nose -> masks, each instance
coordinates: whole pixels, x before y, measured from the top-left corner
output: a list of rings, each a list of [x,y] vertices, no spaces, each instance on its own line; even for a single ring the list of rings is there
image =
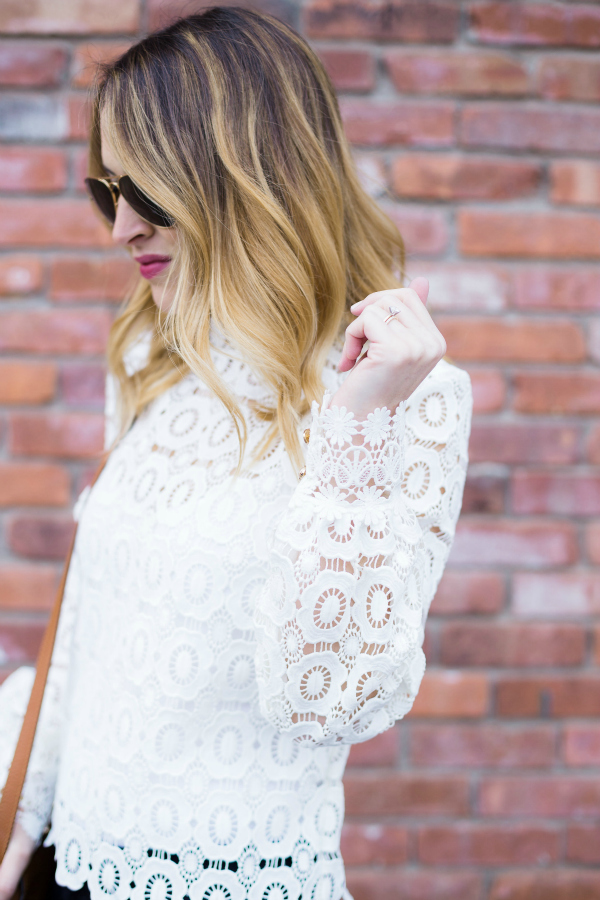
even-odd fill
[[[117,208],[115,221],[112,230],[112,237],[114,242],[122,246],[126,246],[142,238],[150,237],[154,232],[154,226],[143,219],[132,209],[122,196],[120,196],[117,203]]]

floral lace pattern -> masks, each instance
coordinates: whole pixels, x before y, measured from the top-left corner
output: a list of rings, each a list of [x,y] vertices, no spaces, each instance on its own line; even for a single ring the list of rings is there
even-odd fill
[[[338,900],[348,896],[339,846],[344,807],[342,777],[350,744],[378,735],[410,710],[424,672],[423,638],[426,615],[447,557],[461,503],[471,408],[470,381],[465,373],[442,361],[393,417],[387,409],[376,410],[363,423],[325,399],[299,427],[310,427],[305,476],[300,482],[281,444],[233,479],[239,444],[229,415],[194,374],[156,398],[113,451],[100,478],[78,505],[79,526],[49,680],[19,815],[29,833],[38,838],[51,818],[58,882],[75,890],[88,882],[93,900],[299,900]],[[267,427],[253,412],[253,400],[265,401],[265,391],[248,367],[217,340],[214,361],[243,408],[248,426],[248,460]],[[11,726],[0,738],[0,765],[8,758],[32,678],[17,671],[0,691],[0,717],[9,705]],[[330,396],[338,386],[339,347],[333,349],[323,376]]]

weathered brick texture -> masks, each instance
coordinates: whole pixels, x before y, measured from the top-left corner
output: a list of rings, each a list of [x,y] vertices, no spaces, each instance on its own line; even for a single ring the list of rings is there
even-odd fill
[[[431,607],[425,638],[428,668],[412,712],[395,729],[351,751],[343,848],[354,900],[593,900],[600,895],[600,354],[600,3],[589,0],[245,0],[279,16],[309,37],[339,92],[341,111],[365,189],[394,217],[406,240],[408,275],[430,278],[430,309],[447,337],[449,355],[471,375],[476,406],[464,507],[451,560]],[[0,677],[36,654],[72,529],[70,509],[88,482],[103,441],[104,351],[111,320],[135,272],[92,211],[85,195],[87,95],[98,62],[112,60],[141,35],[203,5],[196,0],[25,0],[0,3]]]

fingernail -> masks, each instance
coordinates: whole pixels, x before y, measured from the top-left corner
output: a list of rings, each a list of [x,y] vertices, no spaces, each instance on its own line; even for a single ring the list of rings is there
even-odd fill
[[[351,305],[350,310],[353,311],[354,311],[355,308],[359,306],[362,301],[357,301],[357,302]]]

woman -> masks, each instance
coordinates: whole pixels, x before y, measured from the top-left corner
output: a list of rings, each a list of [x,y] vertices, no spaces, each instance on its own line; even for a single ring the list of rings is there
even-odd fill
[[[104,70],[96,92],[91,142],[89,189],[117,241],[138,261],[142,278],[111,332],[108,352],[117,405],[109,426],[110,457],[96,485],[78,502],[79,527],[41,719],[11,845],[0,872],[1,900],[8,897],[48,822],[63,896],[86,887],[94,900],[286,898],[347,899],[339,842],[343,813],[342,776],[350,745],[380,734],[410,710],[426,667],[422,646],[427,612],[446,561],[461,503],[471,406],[468,375],[442,360],[446,345],[425,308],[426,280],[401,288],[402,242],[396,230],[357,184],[332,87],[316,56],[296,33],[275,19],[240,9],[217,8],[182,20],[140,42]],[[32,678],[20,669],[4,685],[3,702],[17,725]]]

